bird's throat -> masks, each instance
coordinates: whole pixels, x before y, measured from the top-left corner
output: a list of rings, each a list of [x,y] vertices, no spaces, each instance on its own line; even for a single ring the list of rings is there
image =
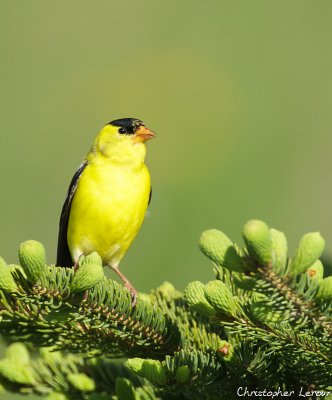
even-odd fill
[[[98,162],[99,160],[105,162],[120,166],[120,165],[125,166],[131,167],[135,169],[141,167],[144,163],[146,152],[146,147],[144,143],[134,143],[130,142],[116,143],[107,143],[98,143],[87,156],[88,161]]]

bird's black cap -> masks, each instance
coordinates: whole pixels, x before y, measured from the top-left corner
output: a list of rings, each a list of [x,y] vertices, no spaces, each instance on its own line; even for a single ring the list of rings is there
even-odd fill
[[[136,131],[138,127],[143,126],[144,126],[144,124],[141,120],[133,118],[121,118],[123,119],[119,119],[109,122],[109,124],[107,125],[117,126],[121,128],[125,129],[128,134],[132,134]]]

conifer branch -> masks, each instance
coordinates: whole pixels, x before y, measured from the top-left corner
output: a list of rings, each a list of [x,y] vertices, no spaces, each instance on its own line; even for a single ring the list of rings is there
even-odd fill
[[[0,327],[2,336],[14,344],[8,345],[4,359],[0,360],[0,380],[3,390],[45,396],[50,400],[81,399],[147,400],[164,399],[170,400],[191,399],[235,399],[238,386],[275,390],[286,388],[297,390],[329,390],[332,380],[332,277],[323,277],[324,267],[319,259],[324,248],[324,241],[318,233],[310,233],[303,236],[293,258],[288,258],[286,237],[283,233],[269,227],[262,221],[253,220],[246,224],[243,231],[245,247],[241,249],[219,230],[210,230],[203,233],[200,240],[200,248],[214,263],[216,279],[205,284],[198,281],[190,282],[183,294],[167,282],[147,294],[139,294],[137,304],[133,308],[129,292],[116,282],[105,277],[99,255],[94,253],[80,259],[77,270],[46,265],[44,248],[40,243],[33,241],[24,242],[19,249],[20,265],[8,265],[0,257]],[[32,358],[26,346],[33,352]],[[315,392],[310,398],[317,398]]]

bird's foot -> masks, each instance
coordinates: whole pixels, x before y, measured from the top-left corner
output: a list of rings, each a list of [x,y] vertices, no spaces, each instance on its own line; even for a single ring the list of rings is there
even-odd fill
[[[132,307],[134,307],[136,305],[137,301],[137,292],[133,285],[130,282],[118,268],[119,267],[115,266],[110,265],[110,266],[122,280],[126,289],[129,290],[131,296],[132,302]]]
[[[136,306],[137,300],[138,295],[136,290],[132,284],[128,281],[127,281],[124,286],[130,293],[132,302],[132,307]]]
[[[74,262],[74,266],[73,267],[75,273],[78,269],[79,267],[79,260],[77,260]]]

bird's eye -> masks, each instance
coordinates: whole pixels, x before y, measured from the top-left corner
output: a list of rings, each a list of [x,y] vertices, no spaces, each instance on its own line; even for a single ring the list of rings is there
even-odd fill
[[[123,134],[127,133],[126,129],[125,128],[121,128],[117,131],[121,134]]]

